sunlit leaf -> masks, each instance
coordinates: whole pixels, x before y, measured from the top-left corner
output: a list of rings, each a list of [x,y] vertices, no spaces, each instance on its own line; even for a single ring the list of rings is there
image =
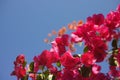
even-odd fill
[[[34,72],[34,62],[31,62],[29,66],[30,72]]]
[[[109,64],[112,66],[117,66],[116,60],[114,56],[112,55],[109,59]]]
[[[28,75],[24,76],[26,77],[21,78],[21,80],[28,80]]]
[[[88,49],[89,51],[88,46],[85,46],[83,51],[84,53],[88,51]]]
[[[36,80],[46,80],[44,78],[44,74],[38,74]]]
[[[79,70],[82,76],[85,77],[90,77],[91,73],[91,67],[82,66],[80,70]]]
[[[25,62],[24,60],[23,67],[25,67],[27,63],[26,60]]]
[[[56,64],[58,67],[61,67],[61,64],[59,60]]]
[[[49,75],[50,71],[49,73],[49,70],[47,70],[44,72],[44,76],[46,80],[47,79]]]

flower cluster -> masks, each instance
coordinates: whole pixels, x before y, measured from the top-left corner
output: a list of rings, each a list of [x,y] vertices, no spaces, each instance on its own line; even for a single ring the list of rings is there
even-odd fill
[[[27,80],[30,78],[33,80],[116,80],[120,80],[120,48],[119,44],[120,34],[120,5],[118,5],[117,9],[108,13],[106,17],[102,14],[95,14],[91,16],[88,17],[85,23],[82,23],[82,20],[77,23],[69,24],[68,27],[70,30],[74,30],[70,35],[65,33],[66,32],[66,28],[64,27],[58,31],[58,35],[56,36],[54,40],[50,41],[51,43],[51,48],[48,50],[44,50],[38,55],[33,57],[33,62],[31,62],[26,68],[26,63],[24,55],[19,55],[14,63],[14,71],[10,74],[18,77],[16,79]],[[75,52],[75,44],[77,44],[81,43],[82,41],[84,44],[84,49],[82,53],[80,54],[74,54]],[[105,73],[102,73],[101,70],[102,67],[98,64],[106,60],[109,65],[109,71]],[[112,49],[109,49],[108,43],[109,44],[111,44]],[[54,30],[52,34],[57,34]],[[51,34],[48,35],[51,36]],[[48,40],[45,41],[48,42]]]
[[[25,77],[26,73],[26,71],[25,67],[26,63],[25,58],[23,54],[20,55],[16,57],[16,61],[14,61],[14,71],[10,74],[13,75],[17,76],[17,79],[19,80],[21,78]]]

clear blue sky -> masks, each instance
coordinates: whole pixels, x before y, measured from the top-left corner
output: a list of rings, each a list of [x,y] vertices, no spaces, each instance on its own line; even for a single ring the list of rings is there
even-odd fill
[[[32,61],[33,56],[39,54],[42,50],[50,48],[49,47],[49,46],[43,42],[43,40],[46,36],[47,38],[47,33],[51,32],[53,29],[57,30],[63,26],[67,26],[66,25],[74,20],[79,21],[77,20],[81,20],[81,19],[85,21],[86,17],[95,13],[102,13],[105,15],[111,10],[115,10],[118,4],[120,4],[120,0],[0,0],[0,80],[16,80],[16,78],[15,77],[11,77],[10,74],[12,72],[13,68],[13,62],[18,54],[24,53],[28,62]]]

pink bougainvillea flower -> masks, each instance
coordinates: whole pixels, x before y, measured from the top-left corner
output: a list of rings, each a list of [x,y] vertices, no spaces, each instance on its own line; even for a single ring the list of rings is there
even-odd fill
[[[72,34],[71,35],[72,39],[71,37],[71,42],[76,42],[74,43],[81,42],[83,40],[82,37],[78,37],[78,35]]]
[[[69,35],[65,34],[60,37],[57,37],[56,39],[56,43],[60,45],[63,45],[68,46],[69,42],[68,43],[69,37]]]
[[[24,64],[25,60],[25,58],[23,54],[21,54],[17,56],[16,59],[15,63],[20,64]]]
[[[51,58],[50,53],[48,50],[45,50],[40,54],[39,59],[40,65],[44,65],[43,66],[47,65],[49,59]]]
[[[104,23],[109,29],[111,33],[111,34],[115,32],[114,30],[119,27],[120,27],[120,12],[115,11],[111,11],[107,16],[105,20],[105,23]]]
[[[34,72],[37,72],[39,69],[39,65],[40,65],[39,61],[39,57],[38,56],[34,56],[33,61],[34,59]]]
[[[98,48],[97,47],[95,51],[94,49],[94,56],[96,60],[96,62],[102,62],[105,58],[107,53],[104,51]]]
[[[68,46],[69,44],[68,39],[69,41],[69,36],[66,34],[65,34],[61,36],[56,38],[55,40],[57,44],[58,50],[60,57],[64,52],[65,54],[66,50],[65,46]]]
[[[100,73],[101,68],[102,67],[96,64],[95,63],[92,67],[92,70],[93,74],[97,74]]]
[[[56,75],[58,71],[57,68],[58,67],[52,66],[51,66],[48,68],[50,72],[51,73],[53,74]]]
[[[103,42],[105,41],[103,40],[99,37],[95,37],[91,39],[91,41],[93,45],[90,46],[94,49],[98,48],[105,51],[106,49],[107,51],[108,47],[106,43],[107,42]]]
[[[65,46],[68,46],[69,44],[69,35],[68,34],[64,34],[63,36],[62,34],[62,41]]]
[[[110,29],[112,33],[111,34],[114,32],[114,35],[113,35],[116,39],[119,38],[120,38],[120,31],[117,32],[116,34],[114,30],[116,29],[119,30],[120,27],[120,4],[119,4],[116,10],[117,11],[113,11],[109,14],[107,15],[110,15],[109,21],[110,20],[112,21],[108,24],[113,24],[115,25],[112,25],[112,29],[110,25]],[[111,18],[111,16],[112,16],[112,17]],[[109,27],[109,26],[108,25],[108,27]]]
[[[71,37],[72,37],[71,41],[77,43],[75,42],[79,42],[83,41],[84,37],[88,36],[87,35],[87,33],[85,31],[84,26],[79,26],[76,31],[72,33]]]
[[[81,57],[81,60],[84,65],[89,67],[89,66],[93,65],[96,61],[94,57],[94,54],[90,52],[88,52],[84,53]]]
[[[95,14],[91,17],[88,17],[87,20],[88,23],[92,23],[96,25],[100,25],[104,23],[104,15],[102,14]]]
[[[21,66],[15,66],[14,71],[10,74],[16,76],[17,76],[18,80],[20,79],[18,78],[23,78],[26,74],[26,69]]]
[[[62,80],[76,80],[76,79],[79,74],[78,70],[73,69],[75,70],[64,69],[63,72]]]
[[[34,57],[34,71],[37,72],[38,71],[40,66],[46,66],[48,63],[48,59],[52,58],[51,57],[50,52],[48,50],[44,50],[40,55]],[[50,63],[50,65],[51,65],[51,64]]]
[[[26,71],[25,66],[23,66],[25,62],[25,58],[23,54],[17,56],[15,61],[14,62],[14,70],[11,74],[11,75],[16,76],[17,76],[18,80],[21,78],[22,78],[26,75]]]
[[[110,66],[110,69],[109,74],[115,78],[119,78],[120,80],[120,70],[118,70],[117,71],[116,66]]]
[[[63,66],[67,68],[71,68],[75,67],[78,62],[80,62],[80,59],[78,57],[74,57],[72,56],[70,51],[65,52],[62,56],[61,55],[60,61]]]
[[[40,59],[38,60],[42,61],[41,64],[48,66],[52,64],[53,63],[57,62],[59,58],[59,57],[58,53],[54,52],[51,52],[46,50],[42,52],[40,56]]]
[[[84,33],[83,29],[84,30],[83,28],[82,30],[83,26],[79,26],[81,27],[78,27],[76,31],[72,33],[71,37],[72,37],[71,41],[74,42],[79,42],[80,40],[80,43],[83,39],[83,31]]]
[[[59,57],[58,53],[54,52],[51,52],[47,50],[45,50],[39,55],[34,57],[34,64],[35,68],[34,68],[36,72],[38,70],[40,65],[43,66],[47,66],[48,67],[52,65],[52,63],[54,63],[58,61]]]
[[[106,75],[103,73],[99,73],[95,75],[94,75],[87,80],[114,80],[112,79],[107,75]]]
[[[111,37],[110,32],[108,27],[104,26],[100,26],[96,28],[96,34],[103,40],[110,41],[111,39]]]
[[[120,4],[119,4],[116,10],[120,12]]]
[[[32,80],[36,80],[36,77],[37,75],[33,73],[30,73],[29,76]]]
[[[50,52],[55,52],[59,53],[59,51],[56,41],[55,40],[51,42],[52,48],[51,47]]]
[[[60,58],[58,53],[56,52],[50,52],[51,58],[49,60],[49,64],[57,62],[59,59]]]
[[[73,41],[77,42],[81,41],[79,42],[84,41],[88,43],[92,43],[90,41],[90,39],[96,35],[96,29],[95,29],[93,24],[89,23],[87,23],[83,25],[78,27],[76,31],[72,33],[71,38],[72,36],[72,41],[75,42]]]
[[[96,62],[100,62],[103,61],[106,56],[106,51],[108,48],[105,42],[100,39],[102,38],[97,37],[93,38],[91,40],[91,45],[88,45],[92,47],[90,47],[91,49],[91,50],[93,53],[96,60]]]

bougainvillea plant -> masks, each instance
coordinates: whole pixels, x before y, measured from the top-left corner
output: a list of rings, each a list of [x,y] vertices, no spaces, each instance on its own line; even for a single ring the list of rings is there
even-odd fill
[[[78,23],[74,22],[68,25],[68,29],[73,31],[69,34],[65,33],[66,31],[66,27],[61,28],[58,32],[54,40],[49,40],[45,39],[46,42],[50,42],[52,47],[48,50],[46,49],[42,51],[43,52],[39,54],[35,56],[34,55],[33,61],[28,65],[26,65],[27,63],[23,54],[21,54],[17,56],[15,61],[14,62],[14,69],[12,73],[10,74],[17,77],[17,80],[26,80],[30,79],[35,80],[120,80],[120,47],[119,43],[120,37],[120,5],[118,5],[117,10],[109,12],[105,18],[103,14],[95,14],[91,16],[89,16],[86,20],[86,22],[79,21]],[[109,68],[108,72],[104,73],[101,72],[102,67],[99,63],[104,62],[102,61],[106,61],[107,64],[109,64]],[[84,43],[84,48],[82,53],[76,53],[75,55],[76,50],[77,50],[75,46],[77,44],[81,44],[79,43]],[[51,33],[56,34],[55,30]],[[51,36],[51,34],[47,34],[49,35],[47,36]],[[110,46],[109,44],[111,44],[111,48]]]

